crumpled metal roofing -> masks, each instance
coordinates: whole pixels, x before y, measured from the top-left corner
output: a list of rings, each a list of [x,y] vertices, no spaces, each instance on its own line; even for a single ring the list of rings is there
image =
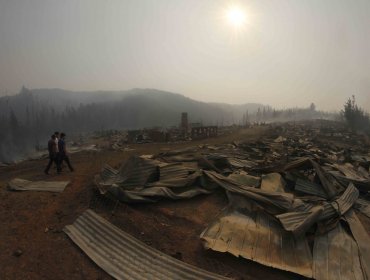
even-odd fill
[[[253,201],[261,204],[267,208],[272,207],[276,209],[276,211],[286,211],[291,209],[293,204],[293,195],[289,193],[276,192],[272,192],[252,187],[240,185],[239,183],[235,181],[230,178],[226,177],[211,171],[202,171],[207,177],[210,181],[232,193],[236,193],[249,198]]]
[[[122,165],[119,171],[119,177],[121,178],[122,182],[127,188],[141,186],[159,179],[159,166],[161,163],[157,161],[149,159],[145,159],[135,156],[129,159],[126,164]]]
[[[317,206],[312,208],[308,211],[296,212],[290,212],[281,214],[276,216],[282,225],[284,229],[288,231],[293,233],[294,235],[299,236],[303,235],[312,225],[318,221],[324,210],[323,206]]]
[[[315,237],[313,253],[313,277],[316,279],[326,279],[330,280],[345,279],[357,279],[355,280],[365,279],[361,267],[358,248],[354,240],[339,223],[334,229],[324,234],[317,234]]]
[[[160,167],[159,172],[160,173],[159,178],[161,180],[170,180],[176,178],[186,178],[190,173],[194,173],[195,171],[194,169],[184,166],[181,164],[177,163],[173,163],[171,164],[167,164]]]
[[[8,187],[10,190],[21,191],[39,191],[58,192],[62,192],[69,183],[69,181],[32,181],[16,178],[8,182]]]
[[[337,274],[337,270],[350,269],[350,272],[342,273],[344,279],[363,279],[362,269],[367,275],[367,268],[370,273],[370,247],[369,238],[359,221],[351,225],[351,221],[346,217],[352,212],[351,208],[359,197],[359,191],[353,184],[349,184],[342,194],[331,201],[320,198],[304,201],[287,193],[266,191],[243,185],[229,178],[211,171],[203,171],[207,178],[213,183],[227,190],[229,199],[229,212],[221,217],[200,235],[205,247],[217,251],[226,252],[258,262],[265,265],[293,272],[317,279],[342,279],[330,277]],[[305,234],[313,224],[320,222],[324,223],[337,221],[344,214],[354,237],[333,231],[327,235],[316,237],[316,249],[314,258],[302,248],[298,243],[306,238]],[[292,254],[296,258],[302,257],[306,260],[303,264],[298,259],[296,263],[285,263],[286,259],[292,258]],[[331,179],[325,175],[324,180],[333,192],[339,191],[335,187],[331,189]],[[291,240],[295,246],[288,248],[284,247],[283,240]],[[319,249],[321,243],[326,244]],[[299,257],[295,256],[299,250]],[[358,259],[352,262],[351,258]],[[275,215],[276,220],[270,215]],[[298,250],[294,247],[299,245]],[[319,172],[324,172],[321,168]],[[323,255],[327,259],[322,259]],[[308,263],[308,267],[303,266]]]
[[[365,192],[370,192],[370,180],[357,180],[350,178],[347,177],[340,172],[338,171],[327,171],[336,178],[342,185],[346,185],[350,183],[353,183],[360,191]]]
[[[350,184],[342,195],[337,199],[331,202],[325,202],[321,205],[316,205],[306,203],[304,211],[297,211],[287,212],[276,216],[286,230],[291,231],[296,235],[302,234],[312,225],[316,222],[325,220],[337,217],[344,214],[351,208],[358,198],[359,193],[356,187],[352,184]]]
[[[366,279],[370,279],[370,248],[369,235],[353,210],[349,210],[345,215],[345,219],[347,222],[358,247],[361,266],[364,275]]]
[[[244,154],[239,155],[239,150],[233,148],[223,154],[217,153],[206,154],[199,151],[177,151],[162,155],[154,160],[148,158],[139,160],[151,160],[139,165],[139,172],[108,169],[102,173],[108,179],[104,182],[113,182],[109,190],[117,198],[122,201],[157,201],[159,196],[174,199],[187,198],[202,193],[207,193],[217,188],[224,188],[229,200],[229,210],[203,232],[202,237],[206,248],[247,258],[265,265],[297,273],[309,277],[316,275],[317,279],[328,279],[330,274],[337,275],[337,271],[346,267],[354,271],[359,268],[365,270],[370,266],[369,249],[366,245],[369,239],[363,232],[356,222],[351,228],[351,233],[345,228],[336,229],[339,233],[334,231],[330,234],[317,235],[323,229],[330,231],[340,218],[342,222],[345,217],[349,223],[348,213],[355,203],[360,210],[367,209],[356,202],[359,196],[358,188],[362,190],[366,189],[367,181],[359,182],[353,179],[344,178],[327,169],[330,165],[322,166],[311,158],[316,156],[311,150],[303,152],[305,158],[299,157],[302,153],[292,154],[296,160],[286,163],[286,159],[267,167],[267,162],[258,159],[261,147],[250,147],[255,156],[251,156],[261,164],[257,167],[252,167],[247,164],[248,157]],[[315,258],[311,257],[312,252],[307,247],[306,234],[315,237],[310,230],[314,224],[320,225],[316,231],[316,243],[327,242],[321,254],[315,251]],[[141,185],[124,184],[130,176],[142,181]],[[347,279],[361,279],[361,274],[342,273]],[[295,191],[300,192],[300,196],[296,197],[290,186],[295,182]],[[290,176],[283,177],[290,183],[285,186],[282,176],[286,170]],[[350,254],[361,261],[350,263]],[[326,262],[326,267],[319,272],[318,268]],[[335,244],[341,239],[343,248]],[[319,259],[320,254],[325,255],[327,260]],[[188,162],[183,164],[173,163],[180,160]],[[313,176],[317,184],[312,183]],[[251,174],[263,177],[252,177]],[[147,174],[146,169],[152,170]],[[315,153],[322,153],[318,149]],[[341,252],[335,254],[336,249]],[[234,169],[238,171],[231,174]],[[354,243],[357,248],[352,248]],[[336,265],[343,260],[342,264]]]
[[[285,189],[286,183],[282,177],[279,173],[268,173],[270,174],[262,175],[262,179],[260,187],[263,190],[274,192],[285,192]]]
[[[100,267],[113,277],[117,279],[132,279],[139,280],[156,279],[160,280],[167,279],[172,280],[176,279],[199,280],[224,280],[228,278],[209,272],[180,261],[150,247],[116,227],[101,217],[91,210],[86,210],[72,225],[68,225],[64,228],[64,232]]]
[[[319,185],[307,180],[303,180],[299,178],[298,178],[295,184],[295,190],[299,192],[309,194],[318,196],[326,199],[328,197],[322,186]]]
[[[264,265],[292,272],[303,275],[307,277],[312,277],[312,256],[306,238],[302,237],[295,239],[292,234],[283,230],[277,221],[262,212],[247,213],[242,213],[236,212],[227,213],[223,215],[215,222],[206,229],[200,236],[203,241],[206,248],[221,252],[228,252],[237,257],[241,257],[255,261]]]
[[[95,182],[101,193],[107,195],[124,202],[154,202],[163,197],[174,199],[182,199],[189,198],[201,194],[208,194],[214,190],[203,185],[200,179],[201,173],[194,168],[178,163],[168,163],[141,157],[132,157],[118,170],[105,165],[101,173],[95,177]]]
[[[370,202],[367,200],[358,198],[354,206],[357,209],[363,214],[370,218]]]

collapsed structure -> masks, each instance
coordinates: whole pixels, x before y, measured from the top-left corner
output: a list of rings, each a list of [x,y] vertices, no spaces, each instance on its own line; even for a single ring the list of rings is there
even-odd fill
[[[252,260],[265,265],[317,279],[338,279],[339,275],[346,279],[368,279],[370,275],[370,249],[369,236],[357,216],[356,210],[370,218],[370,203],[366,198],[370,189],[370,161],[369,146],[352,144],[361,142],[361,138],[341,131],[335,137],[350,139],[351,146],[330,143],[318,137],[333,137],[329,126],[309,127],[294,124],[282,127],[276,126],[271,127],[275,133],[271,138],[249,143],[240,141],[216,146],[205,145],[166,152],[151,156],[134,157],[117,170],[105,165],[103,172],[95,177],[96,184],[102,194],[126,203],[153,202],[163,198],[178,199],[190,198],[197,195],[210,193],[217,189],[223,189],[229,200],[229,207],[203,231],[200,237],[203,241],[205,248]]]

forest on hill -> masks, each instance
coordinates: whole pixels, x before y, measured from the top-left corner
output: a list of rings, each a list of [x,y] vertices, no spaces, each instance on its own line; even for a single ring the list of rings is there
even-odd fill
[[[71,135],[76,135],[88,132],[115,129],[132,129],[156,127],[167,128],[179,125],[181,112],[187,112],[190,122],[202,123],[204,125],[214,125],[223,126],[236,124],[242,125],[248,122],[262,122],[296,120],[320,118],[334,118],[332,114],[317,111],[313,104],[307,108],[298,108],[282,110],[276,110],[269,106],[255,103],[250,103],[239,105],[234,105],[218,103],[209,103],[193,100],[182,95],[153,89],[135,89],[124,91],[75,92],[58,89],[28,89],[24,87],[17,95],[0,97],[0,161],[8,162],[23,156],[37,147],[44,146],[52,133],[56,131],[64,131]]]

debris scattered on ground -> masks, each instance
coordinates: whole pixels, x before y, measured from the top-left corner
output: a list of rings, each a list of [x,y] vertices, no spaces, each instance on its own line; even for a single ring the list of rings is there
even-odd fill
[[[76,153],[84,151],[99,151],[99,149],[96,144],[90,144],[92,145],[82,146],[73,146],[69,148],[68,152],[71,153]]]
[[[173,199],[180,199],[189,198],[201,194],[206,194],[212,192],[213,187],[207,187],[201,179],[201,174],[195,169],[191,165],[178,163],[167,163],[163,161],[149,159],[146,157],[140,157],[134,156],[128,160],[126,164],[122,165],[118,170],[105,166],[101,174],[96,177],[95,181],[101,193],[118,199],[123,202],[154,202],[161,198],[165,197]]]
[[[13,256],[18,257],[20,257],[23,253],[24,252],[20,249],[18,249],[13,252]]]
[[[227,144],[213,145],[201,145],[178,150],[165,151],[151,157],[133,157],[118,169],[106,166],[95,181],[102,194],[127,203],[146,202],[155,202],[162,198],[179,199],[191,198],[196,195],[207,194],[217,189],[223,189],[229,200],[229,206],[201,235],[205,248],[221,252],[226,252],[270,266],[317,279],[327,279],[327,275],[345,275],[345,279],[370,279],[370,239],[357,216],[354,209],[369,217],[370,202],[366,199],[370,189],[370,159],[369,146],[363,144],[361,135],[355,135],[325,122],[319,122],[312,125],[301,124],[271,125],[271,135],[254,143],[239,141]]]
[[[18,178],[15,178],[8,182],[8,189],[14,191],[39,191],[58,192],[62,192],[69,183],[69,181],[31,181]]]
[[[5,163],[1,162],[0,163],[0,168],[4,167],[8,167],[10,164]]]

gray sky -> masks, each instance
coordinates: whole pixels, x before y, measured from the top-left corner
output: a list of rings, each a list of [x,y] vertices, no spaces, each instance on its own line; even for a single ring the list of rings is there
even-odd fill
[[[361,106],[370,109],[370,0],[268,0],[234,1],[208,0],[45,0],[0,0],[0,92],[18,92],[22,85],[31,88],[60,88],[74,90],[122,90],[136,87],[161,89],[181,93],[196,100],[235,103],[260,102],[281,108],[295,106],[308,106],[312,101],[321,109],[340,109],[348,96],[355,94]],[[225,12],[230,3],[236,3],[246,12],[247,22],[237,33],[224,17]]]

